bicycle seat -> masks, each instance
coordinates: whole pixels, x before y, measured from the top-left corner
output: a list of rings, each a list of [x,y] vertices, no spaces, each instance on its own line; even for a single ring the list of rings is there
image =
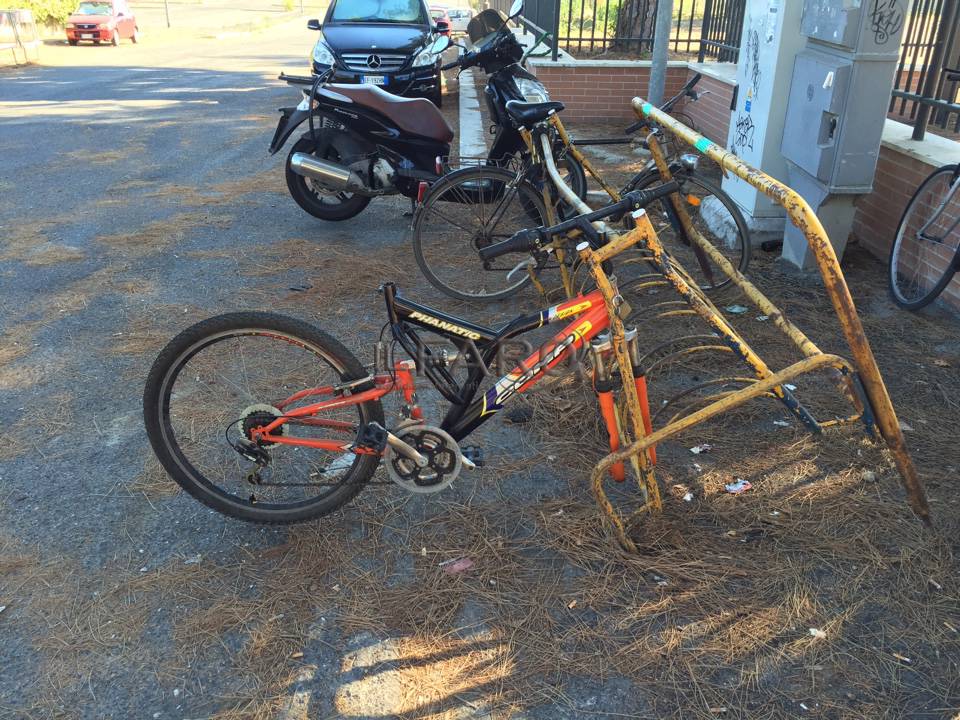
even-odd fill
[[[529,126],[544,120],[553,112],[558,112],[563,110],[565,106],[562,102],[556,101],[552,101],[537,103],[533,103],[516,100],[511,100],[507,102],[505,107],[507,112],[515,122],[524,126]]]

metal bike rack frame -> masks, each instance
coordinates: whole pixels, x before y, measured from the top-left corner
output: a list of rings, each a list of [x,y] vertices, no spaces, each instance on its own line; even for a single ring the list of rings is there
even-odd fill
[[[753,369],[758,379],[743,388],[726,394],[702,408],[677,419],[646,435],[640,423],[634,421],[634,442],[606,456],[594,467],[591,477],[593,492],[622,545],[629,550],[637,549],[627,532],[630,522],[646,510],[660,508],[659,495],[647,458],[647,450],[663,440],[760,396],[772,395],[778,398],[806,425],[818,433],[823,427],[861,419],[871,433],[876,427],[887,444],[900,475],[910,508],[926,524],[930,524],[930,511],[925,492],[906,447],[897,417],[847,286],[835,252],[818,218],[803,198],[792,189],[743,162],[740,158],[680,123],[639,97],[631,103],[638,117],[662,127],[781,205],[792,223],[803,233],[810,247],[853,357],[852,363],[836,355],[825,354],[717,250],[696,229],[677,195],[670,197],[690,240],[797,346],[804,358],[780,371],[772,371],[729,324],[678,263],[665,254],[647,215],[640,216],[635,229],[598,251],[582,253],[582,259],[591,266],[619,251],[616,247],[638,243],[637,232],[652,254],[651,262],[691,309],[728,343],[736,354]],[[817,370],[827,370],[858,413],[848,418],[819,423],[808,414],[784,386],[796,377]],[[649,500],[625,522],[607,497],[602,485],[611,465],[629,460],[641,471],[637,480]],[[664,182],[670,179],[669,167],[656,140],[649,145]],[[628,409],[634,415],[636,399],[626,392]],[[861,401],[854,378],[858,378],[867,402]],[[601,286],[605,298],[612,291]],[[614,310],[611,298],[607,298],[610,311]]]

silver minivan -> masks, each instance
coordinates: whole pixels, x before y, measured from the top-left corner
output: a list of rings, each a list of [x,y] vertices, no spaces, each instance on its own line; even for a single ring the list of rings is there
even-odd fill
[[[474,14],[472,9],[466,8],[458,8],[454,7],[447,10],[451,25],[451,34],[466,34],[468,25]]]

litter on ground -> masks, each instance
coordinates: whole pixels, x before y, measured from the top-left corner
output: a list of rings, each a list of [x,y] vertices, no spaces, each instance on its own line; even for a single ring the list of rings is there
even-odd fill
[[[729,483],[724,486],[727,493],[734,494],[741,494],[751,489],[752,485],[748,480],[739,479],[735,482]]]

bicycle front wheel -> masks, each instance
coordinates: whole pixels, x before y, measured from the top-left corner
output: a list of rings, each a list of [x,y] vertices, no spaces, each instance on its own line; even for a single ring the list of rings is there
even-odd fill
[[[909,310],[917,310],[931,303],[951,281],[957,268],[960,214],[960,165],[947,165],[937,169],[919,186],[907,206],[899,223],[889,259],[888,273],[891,293],[897,304]]]
[[[540,195],[531,184],[505,169],[489,166],[462,169],[445,176],[433,186],[415,216],[413,226],[413,248],[418,265],[431,284],[449,296],[463,300],[497,300],[513,295],[529,282],[529,273],[520,263],[532,256],[511,255],[485,264],[479,257],[478,249],[504,241],[520,230],[548,224],[546,210]]]
[[[196,324],[173,339],[157,358],[149,374],[143,398],[145,424],[152,447],[167,473],[192,496],[219,512],[239,519],[268,523],[292,523],[330,513],[354,498],[375,471],[380,457],[367,454],[358,455],[342,447],[324,450],[308,445],[312,441],[330,440],[348,446],[367,422],[384,423],[382,407],[378,399],[293,419],[281,425],[271,434],[302,443],[258,444],[259,463],[241,451],[252,437],[251,431],[271,423],[296,407],[331,399],[330,387],[367,376],[361,364],[335,339],[303,322],[274,314],[249,312],[223,315]],[[355,387],[346,392],[360,392],[367,387]],[[318,393],[296,397],[309,389]]]
[[[706,179],[694,175],[678,179],[681,183],[679,195],[695,229],[722,254],[731,265],[742,273],[746,272],[751,256],[749,233],[746,223],[737,205],[722,189]],[[731,281],[715,262],[696,250],[683,229],[677,225],[669,207],[670,196],[649,205],[647,210],[661,244],[668,253],[677,260],[703,291],[710,292],[726,287]],[[661,183],[658,173],[652,173],[636,182],[637,189],[645,189]]]

